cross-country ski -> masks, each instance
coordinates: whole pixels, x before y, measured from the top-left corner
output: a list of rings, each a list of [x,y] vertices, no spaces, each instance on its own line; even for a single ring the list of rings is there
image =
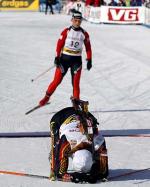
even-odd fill
[[[27,115],[42,107],[44,106],[40,106],[38,103],[38,105],[34,107],[25,113],[25,115]],[[47,105],[51,104],[49,103],[51,102],[47,103],[45,104]]]

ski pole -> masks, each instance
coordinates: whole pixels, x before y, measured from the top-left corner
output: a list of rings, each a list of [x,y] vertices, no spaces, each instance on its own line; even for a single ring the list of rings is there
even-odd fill
[[[46,70],[35,77],[36,78],[31,79],[31,82],[33,82],[38,79],[46,73],[55,67],[56,66],[52,66],[50,67]]]

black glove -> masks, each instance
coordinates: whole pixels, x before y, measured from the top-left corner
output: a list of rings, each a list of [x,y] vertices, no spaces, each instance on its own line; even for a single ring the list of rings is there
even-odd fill
[[[87,59],[87,70],[90,70],[92,67],[92,62],[90,58],[88,61]]]
[[[54,63],[56,66],[57,68],[60,64],[60,57],[55,57]]]

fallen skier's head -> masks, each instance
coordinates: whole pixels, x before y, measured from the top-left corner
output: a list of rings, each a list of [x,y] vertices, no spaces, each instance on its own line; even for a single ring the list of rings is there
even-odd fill
[[[73,157],[73,161],[72,164],[73,170],[75,170],[77,172],[81,172],[85,173],[89,172],[91,168],[93,163],[92,159],[92,155],[91,152],[87,151],[89,150],[84,149],[82,150],[80,150],[76,151]]]

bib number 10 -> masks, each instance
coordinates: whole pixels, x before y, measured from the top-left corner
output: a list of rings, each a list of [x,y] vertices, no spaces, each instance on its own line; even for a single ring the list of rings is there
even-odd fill
[[[77,42],[71,41],[71,47],[77,48],[79,46],[79,42]]]

